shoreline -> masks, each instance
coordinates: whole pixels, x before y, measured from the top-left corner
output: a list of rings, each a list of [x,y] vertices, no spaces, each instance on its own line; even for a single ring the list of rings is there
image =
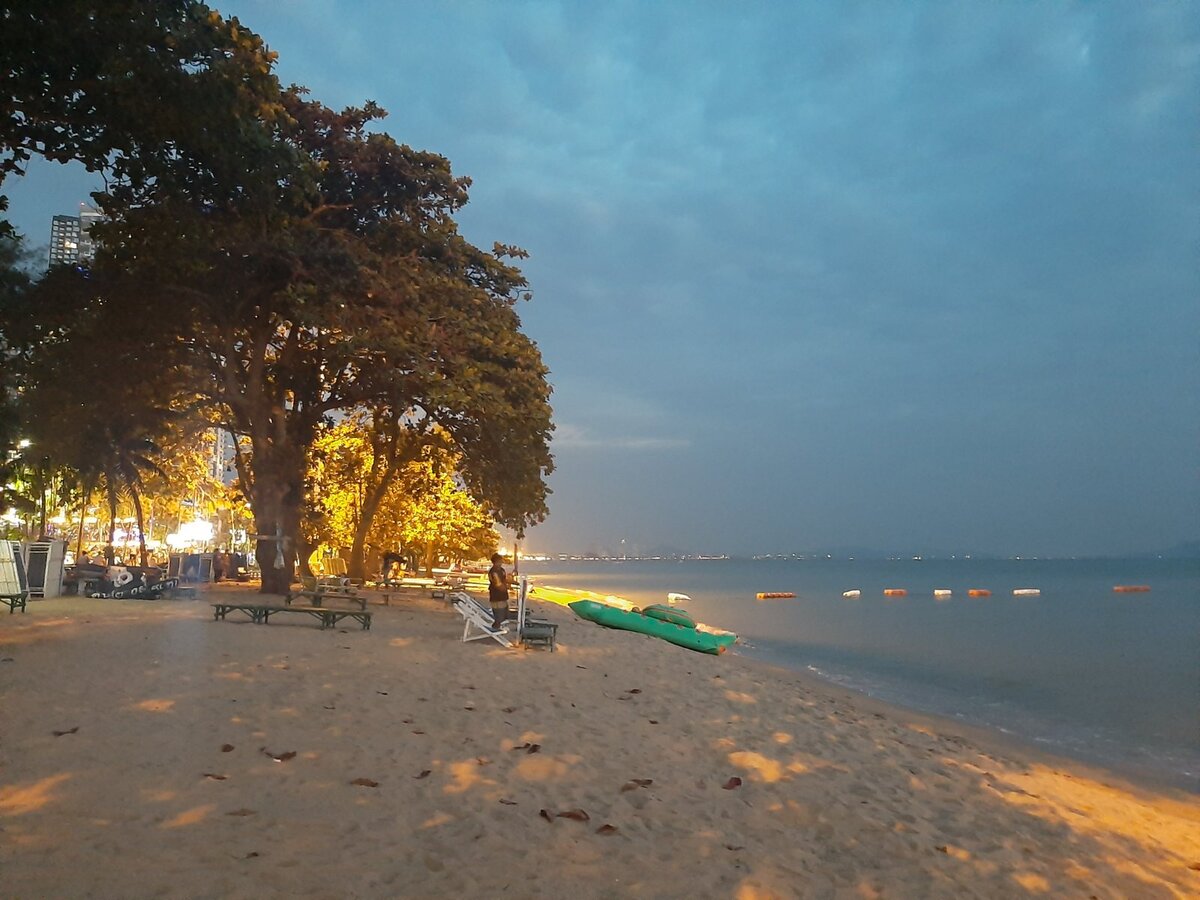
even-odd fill
[[[599,628],[547,603],[538,612],[559,624],[559,651],[509,651],[490,641],[461,644],[461,621],[441,602],[410,594],[373,606],[373,628],[324,631],[297,615],[268,625],[213,620],[207,600],[247,594],[248,588],[214,586],[192,601],[47,600],[0,622],[0,869],[11,896],[461,896],[718,897],[1011,895],[1017,892],[1108,896],[1187,895],[1200,890],[1200,802],[1180,793],[1121,782],[1076,763],[1017,748],[954,723],[899,708],[799,672],[740,656],[696,654],[645,636]]]
[[[1062,767],[1075,767],[1088,771],[1093,777],[1119,781],[1131,787],[1139,785],[1150,790],[1179,791],[1186,795],[1200,799],[1200,776],[1157,767],[1136,761],[1095,756],[1083,757],[1072,755],[1068,748],[1049,740],[1023,734],[996,724],[926,708],[898,699],[880,697],[865,690],[824,676],[807,666],[794,667],[784,660],[759,658],[753,655],[757,649],[753,644],[740,638],[731,650],[734,655],[751,663],[778,669],[782,672],[798,674],[832,690],[844,692],[847,697],[857,698],[914,716],[925,717],[933,725],[946,729],[959,729],[974,736],[976,740],[992,743],[1034,756]],[[611,596],[588,588],[538,584],[559,593],[572,592],[598,599]],[[706,623],[717,629],[728,627],[720,623]],[[635,605],[625,598],[618,598],[626,604]]]

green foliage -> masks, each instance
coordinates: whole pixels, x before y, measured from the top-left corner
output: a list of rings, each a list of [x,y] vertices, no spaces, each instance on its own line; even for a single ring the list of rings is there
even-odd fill
[[[338,112],[307,99],[301,88],[280,92],[271,72],[273,60],[258,37],[191,0],[83,0],[47,6],[26,0],[0,10],[1,49],[12,70],[0,103],[0,174],[17,172],[32,152],[54,159],[79,159],[109,175],[97,260],[88,274],[52,273],[55,303],[26,306],[22,317],[0,313],[0,325],[13,341],[27,388],[68,360],[103,347],[112,364],[142,376],[103,396],[129,440],[161,434],[164,413],[182,398],[244,440],[248,451],[239,457],[240,484],[254,510],[258,532],[284,531],[294,555],[303,511],[306,456],[320,428],[334,412],[372,408],[396,439],[374,450],[384,459],[409,439],[419,445],[440,427],[457,448],[462,483],[495,519],[518,530],[545,517],[551,424],[547,372],[537,348],[521,331],[514,303],[529,292],[523,274],[507,260],[524,258],[523,249],[499,244],[485,252],[462,238],[452,217],[468,200],[469,179],[455,177],[443,156],[411,149],[368,127],[384,113],[372,103]],[[58,398],[54,414],[90,416],[92,380]],[[263,590],[279,591],[290,573],[267,571]],[[370,486],[378,494],[389,489],[386,476]]]

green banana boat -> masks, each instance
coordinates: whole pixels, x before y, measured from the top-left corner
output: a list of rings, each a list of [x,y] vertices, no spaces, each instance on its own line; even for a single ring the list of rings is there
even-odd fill
[[[578,600],[567,605],[581,618],[611,628],[636,632],[653,636],[695,651],[713,654],[721,654],[736,641],[737,635],[728,632],[717,634],[680,624],[676,624],[645,615],[638,611],[628,611],[590,600]]]

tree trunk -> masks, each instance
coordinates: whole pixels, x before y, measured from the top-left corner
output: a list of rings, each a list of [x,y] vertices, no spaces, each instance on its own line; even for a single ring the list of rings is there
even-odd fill
[[[114,547],[116,525],[115,518],[117,510],[117,496],[114,488],[108,486],[107,490],[110,519],[107,544],[105,550],[106,563],[110,566],[114,565],[115,557],[115,545]]]
[[[257,543],[257,554],[262,579],[261,592],[265,594],[287,594],[291,587],[297,558],[300,511],[303,495],[305,456],[303,447],[297,451],[289,447],[270,446],[261,451],[256,448],[250,462],[253,473],[253,486],[249,500],[255,513],[256,528],[261,537]]]
[[[144,521],[144,515],[140,496],[136,488],[130,486],[130,492],[135,511],[139,533],[139,554],[140,566],[144,568],[148,566],[147,552],[144,532],[145,528]]]
[[[77,561],[82,553],[82,543],[83,543],[86,512],[94,486],[94,482],[89,482],[83,486],[83,497],[81,505],[79,534],[78,535],[75,556]]]

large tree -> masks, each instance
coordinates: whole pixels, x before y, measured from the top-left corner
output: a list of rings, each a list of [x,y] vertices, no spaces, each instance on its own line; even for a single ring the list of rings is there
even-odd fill
[[[80,338],[131,329],[154,366],[146,376],[184,374],[196,401],[249,446],[238,458],[240,480],[254,511],[266,592],[282,592],[289,582],[303,500],[306,452],[318,428],[335,411],[367,406],[389,409],[409,422],[436,422],[449,432],[462,452],[467,483],[500,522],[519,529],[544,517],[551,427],[547,373],[536,346],[522,332],[514,306],[528,285],[510,259],[524,253],[501,245],[484,252],[461,237],[453,217],[467,200],[468,179],[454,177],[444,157],[411,149],[367,127],[384,113],[373,104],[337,113],[307,99],[298,88],[269,96],[270,61],[257,38],[210,15],[219,45],[203,63],[167,52],[170,86],[178,69],[187,88],[168,93],[168,104],[205,85],[196,70],[214,82],[195,109],[176,109],[179,144],[157,154],[140,143],[108,163],[114,182],[100,200],[111,221],[98,229],[102,247],[88,281],[93,294],[79,305],[90,314],[58,325]],[[217,108],[222,98],[231,99],[235,123],[224,151],[210,138],[229,111]],[[187,10],[190,23],[201,5],[179,1],[146,7]],[[69,120],[68,112],[52,104],[45,120]],[[284,566],[275,569],[276,552],[282,539]],[[201,126],[181,121],[194,112]]]

